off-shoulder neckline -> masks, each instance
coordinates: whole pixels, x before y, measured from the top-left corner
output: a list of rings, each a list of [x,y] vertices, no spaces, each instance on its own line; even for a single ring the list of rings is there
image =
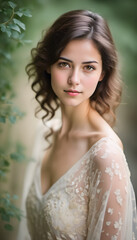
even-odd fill
[[[39,182],[37,187],[39,188],[39,194],[41,198],[45,198],[48,197],[49,194],[54,187],[56,185],[63,179],[61,178],[65,178],[73,169],[77,167],[77,165],[81,163],[82,161],[86,159],[89,154],[97,145],[103,141],[108,140],[109,140],[113,143],[114,143],[117,148],[121,151],[122,154],[123,152],[123,151],[121,147],[119,146],[118,142],[117,142],[112,138],[108,136],[104,136],[106,137],[103,137],[96,141],[83,156],[75,163],[58,179],[57,180],[56,182],[52,184],[50,188],[43,194],[42,193],[41,176],[41,166],[42,160],[39,164],[38,175],[39,175],[39,179],[38,183]]]

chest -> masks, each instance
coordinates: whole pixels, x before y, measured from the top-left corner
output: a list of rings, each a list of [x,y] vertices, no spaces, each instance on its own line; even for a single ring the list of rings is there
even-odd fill
[[[38,195],[36,193],[40,191],[37,188],[37,174],[36,175],[35,181],[30,190],[27,200],[27,208],[28,216],[30,216],[34,213],[35,208],[35,213],[37,217],[31,216],[35,221],[35,225],[32,224],[33,231],[35,232],[36,239],[48,239],[49,233],[52,235],[53,232],[53,240],[55,235],[57,236],[64,237],[63,239],[80,239],[84,240],[87,233],[87,222],[89,197],[89,191],[87,187],[89,183],[88,175],[88,171],[89,167],[86,167],[89,165],[88,160],[84,160],[84,162],[82,158],[82,161],[78,162],[73,169],[62,178],[57,181],[55,185],[50,189],[49,189],[48,193],[43,196],[42,201],[33,197]],[[40,235],[43,230],[45,235],[44,238]],[[40,231],[36,229],[42,229]]]
[[[45,159],[43,159],[43,161],[41,171],[41,178],[42,192],[44,193],[60,178],[78,162],[88,150],[88,146],[84,141],[80,141],[74,142],[76,141],[71,141],[70,143],[66,142],[68,143],[62,141],[55,144],[51,150],[50,149],[46,155],[45,153]]]

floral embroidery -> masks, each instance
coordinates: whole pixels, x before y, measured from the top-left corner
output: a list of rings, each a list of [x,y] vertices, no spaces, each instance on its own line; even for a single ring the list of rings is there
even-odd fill
[[[118,203],[122,206],[122,202],[123,200],[120,194],[120,189],[118,189],[113,193],[116,195],[116,199]]]
[[[97,193],[98,195],[101,191],[101,189],[97,189]]]
[[[117,240],[117,236],[115,235],[111,237],[111,240]]]
[[[114,226],[114,228],[118,229],[120,232],[122,224],[122,219],[120,217],[119,221],[115,221]]]
[[[111,224],[110,220],[109,222],[108,220],[106,223],[107,226],[110,226]]]
[[[110,176],[112,181],[112,179],[114,174],[112,170],[112,168],[108,167],[107,167],[105,171],[106,174],[107,172]]]
[[[87,238],[100,240],[101,234],[105,239],[118,240],[124,223],[123,219],[122,219],[125,206],[125,202],[130,193],[129,189],[130,183],[128,166],[127,165],[123,154],[109,138],[104,138],[92,147],[88,153],[78,162],[76,166],[57,182],[45,196],[39,196],[38,191],[38,178],[36,176],[28,195],[26,204],[27,208],[29,230],[33,240],[55,240],[53,239],[62,240],[83,240]],[[136,208],[133,208],[133,213],[134,219],[133,224],[137,227]],[[114,184],[115,180],[119,180],[118,190]],[[135,206],[135,198],[133,194],[131,199]],[[110,199],[113,199],[114,195],[116,200],[111,203]],[[114,213],[119,213],[119,219],[116,218],[117,214]],[[133,240],[135,238],[133,232]]]
[[[111,216],[113,213],[113,209],[112,208],[108,208],[108,212]]]
[[[122,177],[119,165],[118,163],[114,163],[113,161],[113,164],[114,174],[119,176],[119,179],[122,180]]]

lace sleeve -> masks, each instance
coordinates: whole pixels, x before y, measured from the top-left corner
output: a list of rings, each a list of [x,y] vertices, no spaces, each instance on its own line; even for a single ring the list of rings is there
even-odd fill
[[[88,235],[87,239],[100,240],[131,240],[135,239],[136,216],[135,202],[135,198],[134,193],[130,180],[130,175],[128,167],[123,153],[121,149],[113,143],[107,142],[102,144],[96,152],[93,160],[94,164],[91,171],[90,197],[89,207],[88,226]]]

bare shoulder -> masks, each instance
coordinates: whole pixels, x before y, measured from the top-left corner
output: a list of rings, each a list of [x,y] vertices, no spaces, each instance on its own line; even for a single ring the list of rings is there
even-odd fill
[[[97,142],[102,138],[106,137],[110,138],[119,145],[119,146],[123,151],[123,145],[121,140],[117,134],[109,124],[100,116],[98,118],[97,116],[97,121],[94,121],[95,125],[94,123],[95,130],[94,135],[92,132],[91,135],[89,138],[89,143],[91,146],[95,144]]]
[[[92,134],[90,138],[89,136],[89,145],[91,146],[93,145],[101,139],[103,138],[107,138],[107,137],[116,143],[117,143],[117,144],[123,151],[123,145],[121,140],[117,134],[115,133],[113,129],[106,131],[100,131],[96,133],[95,132],[93,136]]]
[[[104,134],[105,137],[109,137],[110,138],[116,143],[117,143],[117,144],[123,151],[123,146],[122,142],[120,138],[115,131],[111,128],[107,122],[106,121],[104,125],[102,125],[101,129],[103,134]]]

